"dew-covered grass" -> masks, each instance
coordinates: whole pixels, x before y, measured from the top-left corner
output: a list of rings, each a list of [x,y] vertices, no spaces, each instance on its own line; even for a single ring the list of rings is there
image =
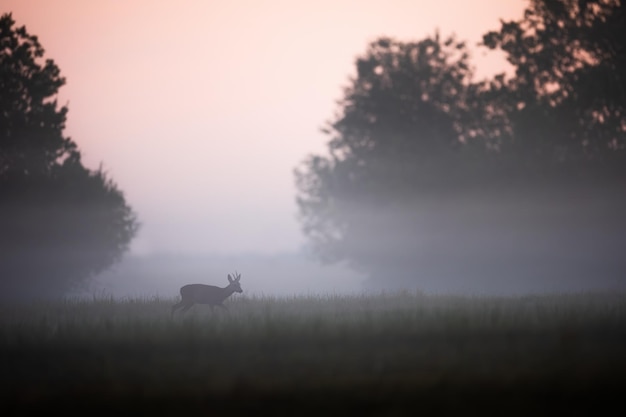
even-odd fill
[[[620,293],[557,294],[512,297],[440,296],[403,292],[373,295],[330,295],[233,297],[227,301],[228,311],[197,305],[186,313],[170,315],[175,299],[117,299],[98,297],[0,308],[0,348],[2,396],[5,409],[21,412],[35,408],[89,409],[91,413],[109,414],[121,409],[178,415],[186,411],[201,411],[213,415],[237,415],[261,412],[320,415],[353,413],[365,415],[464,412],[476,409],[496,410],[507,404],[506,416],[562,409],[565,404],[578,412],[617,401],[626,377],[626,294]]]

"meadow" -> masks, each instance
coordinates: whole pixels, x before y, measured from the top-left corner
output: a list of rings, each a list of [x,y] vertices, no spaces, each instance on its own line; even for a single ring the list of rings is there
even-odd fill
[[[505,414],[518,415],[558,413],[587,414],[610,408],[616,412],[626,411],[626,293],[585,293],[501,297],[430,295],[402,292],[351,296],[329,295],[233,297],[226,302],[229,311],[196,305],[185,314],[169,314],[174,299],[118,299],[99,297],[0,307],[0,415],[21,415],[33,411],[87,412],[91,415],[119,413],[180,415],[192,412],[214,415],[272,414],[325,415]]]

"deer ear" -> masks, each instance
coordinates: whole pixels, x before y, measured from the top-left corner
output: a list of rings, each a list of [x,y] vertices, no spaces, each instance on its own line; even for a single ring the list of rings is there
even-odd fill
[[[229,273],[228,275],[228,279],[231,284],[233,281],[233,279]]]

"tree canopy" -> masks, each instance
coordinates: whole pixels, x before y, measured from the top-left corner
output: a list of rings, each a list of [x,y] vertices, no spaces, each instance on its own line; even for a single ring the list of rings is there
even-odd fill
[[[532,0],[521,21],[503,22],[500,31],[487,33],[484,37],[484,46],[504,51],[509,61],[515,68],[515,76],[504,83],[501,90],[497,91],[501,98],[497,103],[505,108],[513,137],[509,143],[515,155],[527,154],[544,162],[572,162],[580,167],[585,166],[587,175],[598,174],[603,168],[610,168],[609,177],[624,169],[621,162],[626,145],[626,87],[624,78],[626,51],[621,33],[625,24],[624,7],[619,0],[560,0],[554,1]]]
[[[623,188],[626,177],[624,91],[622,86],[624,49],[615,36],[623,24],[623,7],[618,1],[536,1],[531,2],[521,21],[503,22],[500,31],[485,34],[483,46],[504,51],[516,74],[510,78],[502,74],[483,81],[474,81],[468,45],[453,37],[432,36],[418,42],[403,42],[383,37],[373,42],[356,62],[356,76],[345,90],[336,115],[322,130],[329,136],[328,155],[310,155],[295,171],[301,223],[315,253],[325,261],[345,260],[381,282],[390,283],[395,279],[419,285],[420,280],[468,280],[500,275],[503,279],[559,279],[570,272],[585,273],[601,264],[612,278],[623,265],[616,254],[625,233]],[[595,249],[599,255],[580,264]]]
[[[44,50],[36,36],[28,34],[25,27],[16,27],[11,15],[6,13],[0,19],[0,153],[0,291],[2,300],[63,295],[68,291],[88,282],[89,278],[107,268],[120,259],[138,230],[138,223],[135,214],[116,185],[102,170],[92,171],[82,165],[81,156],[76,143],[63,134],[68,110],[66,106],[59,106],[56,99],[58,91],[65,81],[53,60],[44,58]]]

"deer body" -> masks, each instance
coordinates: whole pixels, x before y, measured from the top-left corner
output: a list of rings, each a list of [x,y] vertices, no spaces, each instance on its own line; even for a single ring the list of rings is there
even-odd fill
[[[236,273],[234,279],[229,273],[228,277],[229,285],[223,288],[211,285],[199,284],[188,284],[180,288],[181,301],[172,307],[172,315],[177,309],[182,307],[182,312],[185,312],[195,304],[209,304],[212,310],[217,306],[227,309],[223,302],[235,292],[241,293],[243,292],[239,283],[241,275]]]

